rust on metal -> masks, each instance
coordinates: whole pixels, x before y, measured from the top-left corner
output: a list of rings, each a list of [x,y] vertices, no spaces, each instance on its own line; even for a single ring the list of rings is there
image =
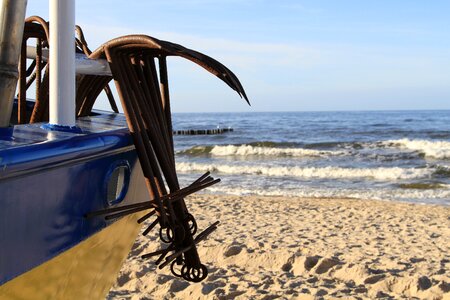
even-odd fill
[[[43,49],[49,49],[49,22],[37,16],[27,17],[25,21],[22,51],[20,61],[22,63],[19,67],[19,83],[18,106],[18,114],[17,118],[19,124],[28,123],[26,112],[26,96],[28,88],[35,82],[35,104],[29,119],[29,123],[44,122],[48,121],[49,113],[48,111],[49,107],[49,65],[47,61],[44,61],[42,53]],[[77,25],[75,29],[77,36],[74,41],[75,45],[75,51],[89,56],[92,53],[88,46],[81,27]],[[98,88],[98,84],[102,87],[100,91],[104,90],[113,111],[118,113],[119,111],[110,87],[101,80],[96,79],[92,84],[92,88]],[[26,69],[26,44],[29,39],[36,39],[36,59],[32,61],[31,65]],[[82,79],[83,75],[77,75],[77,86]],[[107,81],[111,81],[110,77]]]
[[[29,39],[36,39],[36,58],[32,63],[27,71],[19,68],[19,82],[27,80],[26,85],[22,91],[19,87],[18,103],[25,103],[22,105],[26,105],[26,90],[30,87],[34,81],[36,88],[35,92],[36,96],[34,108],[31,113],[29,123],[48,121],[48,88],[49,84],[48,71],[48,63],[43,60],[42,51],[44,49],[48,49],[49,31],[48,22],[37,16],[33,16],[26,19],[25,22],[23,40],[23,45],[25,45],[22,50],[21,60],[26,58],[26,44]],[[19,119],[21,116],[20,111],[19,113]]]
[[[172,273],[189,281],[197,282],[203,280],[207,275],[207,268],[202,264],[195,246],[217,228],[218,221],[194,238],[197,228],[196,220],[188,211],[184,198],[188,195],[219,182],[219,179],[214,179],[206,173],[188,187],[181,189],[178,182],[175,165],[167,65],[167,56],[181,56],[198,64],[225,82],[248,102],[245,92],[236,76],[227,68],[215,60],[203,54],[176,44],[141,35],[132,35],[111,40],[88,56],[93,59],[106,58],[110,65],[112,74],[127,120],[128,126],[136,146],[151,200],[135,206],[125,206],[120,209],[115,208],[94,213],[115,217],[148,209],[152,210],[140,220],[142,222],[156,214],[156,218],[142,233],[147,234],[159,224],[161,241],[170,245],[164,249],[143,255],[144,259],[160,255],[156,262],[160,268],[170,265]],[[79,88],[80,93],[77,97],[78,111],[80,115],[88,115],[101,88],[108,82],[108,78],[87,74],[80,83]],[[159,62],[159,77],[157,72],[156,62]],[[175,266],[181,267],[178,272]]]

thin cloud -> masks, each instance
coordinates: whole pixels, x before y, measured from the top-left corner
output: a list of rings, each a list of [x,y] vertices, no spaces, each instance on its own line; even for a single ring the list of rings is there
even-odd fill
[[[256,42],[249,42],[218,38],[208,38],[195,35],[170,32],[158,32],[154,31],[145,33],[146,34],[161,39],[181,44],[186,47],[194,49],[214,57],[243,67],[249,69],[263,65],[267,66],[292,67],[311,66],[320,61],[320,49],[300,45],[292,44]],[[90,45],[97,47],[102,43],[115,37],[132,33],[143,33],[142,29],[119,27],[106,27],[88,24],[84,26],[86,33]]]

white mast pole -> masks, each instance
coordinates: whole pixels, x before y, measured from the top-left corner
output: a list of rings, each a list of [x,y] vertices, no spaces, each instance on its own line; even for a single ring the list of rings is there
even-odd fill
[[[75,24],[75,0],[49,0],[50,12],[50,86],[49,100],[50,106],[49,121],[50,125],[73,127],[75,126],[75,36],[74,32]]]

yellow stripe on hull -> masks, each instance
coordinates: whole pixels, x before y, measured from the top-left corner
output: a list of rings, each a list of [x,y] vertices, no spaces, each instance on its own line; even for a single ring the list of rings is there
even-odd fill
[[[115,281],[122,264],[131,248],[141,227],[136,221],[141,214],[134,214],[123,218],[54,258],[0,286],[0,299],[36,300],[43,299],[104,299],[110,288]]]

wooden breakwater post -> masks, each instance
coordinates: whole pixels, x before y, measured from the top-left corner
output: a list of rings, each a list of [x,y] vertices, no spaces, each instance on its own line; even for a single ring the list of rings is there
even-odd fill
[[[218,128],[216,129],[202,129],[198,130],[194,129],[180,130],[174,130],[173,133],[175,135],[210,135],[221,134],[229,132],[233,132],[233,128]]]

